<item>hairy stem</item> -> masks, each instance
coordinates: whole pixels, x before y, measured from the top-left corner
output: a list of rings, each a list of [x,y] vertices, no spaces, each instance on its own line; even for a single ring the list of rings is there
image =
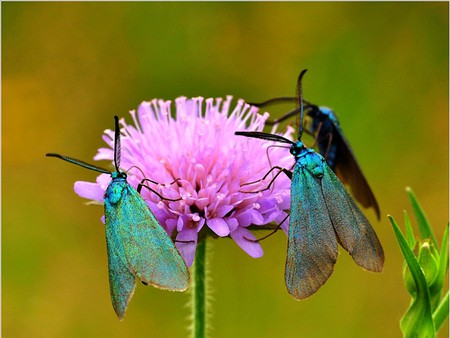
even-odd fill
[[[199,242],[196,251],[192,274],[193,282],[191,293],[192,300],[193,322],[192,338],[206,338],[207,312],[206,305],[207,307],[206,292],[206,237],[203,241]]]

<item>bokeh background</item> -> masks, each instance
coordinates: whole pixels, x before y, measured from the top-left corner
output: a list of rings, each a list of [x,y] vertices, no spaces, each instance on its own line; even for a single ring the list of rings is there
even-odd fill
[[[449,66],[448,3],[2,3],[2,329],[4,337],[186,337],[188,322],[188,294],[166,292],[139,285],[123,322],[118,321],[111,307],[108,284],[104,227],[100,221],[102,207],[88,205],[72,191],[74,180],[95,180],[96,173],[44,157],[47,151],[59,152],[89,161],[103,144],[101,136],[104,129],[111,128],[114,113],[130,120],[128,112],[144,100],[155,98],[173,99],[181,95],[215,97],[229,94],[251,101],[294,94],[297,75],[302,68],[310,69],[304,81],[304,94],[308,100],[334,108],[380,204],[383,216],[379,223],[372,210],[365,210],[384,246],[386,256],[385,271],[381,274],[368,273],[357,267],[342,248],[334,274],[318,293],[306,301],[297,302],[288,295],[284,285],[285,236],[281,232],[263,242],[265,257],[253,260],[229,240],[214,240],[210,264],[213,292],[212,337],[400,337],[399,321],[410,301],[401,280],[402,258],[385,214],[391,213],[403,225],[403,209],[411,211],[405,191],[407,185],[414,189],[435,228],[439,239],[448,220],[448,176],[449,172],[448,121]],[[444,328],[439,337],[446,337],[449,333]]]

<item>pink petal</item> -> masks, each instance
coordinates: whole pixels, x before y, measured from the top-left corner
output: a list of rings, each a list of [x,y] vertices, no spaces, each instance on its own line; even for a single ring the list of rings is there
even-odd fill
[[[235,215],[235,216],[239,223],[241,227],[247,227],[252,224],[252,219],[253,219],[252,215],[249,211],[245,211],[243,212]]]
[[[233,210],[234,207],[231,205],[227,205],[223,206],[216,208],[216,216],[219,217],[223,217],[232,210]]]
[[[183,230],[184,226],[184,222],[182,217],[178,217],[177,222],[177,231],[180,232]]]
[[[258,201],[261,210],[267,210],[275,207],[276,203],[277,205],[276,199],[272,198],[265,198]]]
[[[245,228],[240,227],[235,231],[230,234],[230,235],[237,244],[242,249],[250,256],[254,258],[258,258],[263,256],[263,251],[261,245],[257,242],[253,242],[246,239],[246,238],[251,239],[257,239],[250,231]]]
[[[264,219],[260,213],[258,211],[254,210],[251,210],[249,211],[252,216],[252,223],[256,225],[261,225],[265,224]]]
[[[167,219],[165,223],[167,230],[169,234],[172,234],[175,229],[177,225],[177,220],[175,219]]]
[[[265,223],[270,223],[276,220],[282,211],[276,211],[269,214],[269,215],[265,217]]]
[[[236,230],[238,228],[239,224],[238,220],[235,218],[228,218],[225,220],[229,228],[230,232],[232,232]]]
[[[224,218],[213,218],[206,221],[207,226],[217,234],[218,236],[223,237],[228,236],[230,232],[229,228],[227,224],[223,219]]]
[[[279,208],[285,210],[289,209],[290,207],[290,196],[289,192],[281,194],[277,196],[276,197],[277,201],[279,204]]]
[[[200,210],[202,210],[209,205],[210,202],[208,198],[198,198],[195,202],[196,207]]]
[[[112,160],[114,156],[114,153],[112,149],[110,148],[101,148],[97,151],[99,152],[94,156],[94,160],[96,161],[103,160]]]
[[[177,234],[175,245],[185,261],[188,267],[192,266],[195,256],[197,241],[198,237],[196,229],[187,229]],[[182,242],[176,242],[178,241],[184,241]],[[187,242],[191,240],[193,242]]]
[[[75,193],[79,195],[81,197],[93,200],[102,201],[103,201],[103,197],[105,192],[100,186],[99,184],[95,183],[80,181],[76,181],[74,185],[74,189]]]

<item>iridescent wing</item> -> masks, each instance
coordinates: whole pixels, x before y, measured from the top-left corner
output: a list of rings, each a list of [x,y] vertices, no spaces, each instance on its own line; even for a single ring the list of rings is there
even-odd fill
[[[126,182],[117,210],[118,225],[116,229],[122,241],[126,259],[131,273],[137,277],[143,282],[164,289],[175,291],[182,291],[186,290],[189,284],[189,273],[186,264],[172,241],[168,235],[151,212],[149,208],[137,191]]]
[[[325,283],[332,273],[338,252],[337,241],[333,226],[326,210],[326,206],[322,191],[320,179],[315,178],[307,169],[302,167],[297,163],[293,174],[291,186],[291,207],[287,255],[285,274],[285,281],[289,293],[296,299],[303,299],[312,295]]]
[[[380,212],[378,204],[374,195],[358,163],[349,143],[342,130],[336,115],[332,110],[326,107],[319,107],[315,105],[309,105],[307,113],[311,118],[310,132],[316,135],[320,154],[325,157],[328,164],[342,182],[350,187],[353,195],[360,204],[366,208],[373,207],[376,213],[378,219],[380,219]]]
[[[136,284],[134,275],[130,272],[123,247],[121,238],[119,236],[118,232],[113,230],[117,227],[117,224],[113,224],[110,222],[116,222],[108,216],[115,210],[107,210],[106,203],[105,205],[106,235],[107,242],[108,262],[109,273],[110,291],[113,307],[119,319],[122,320],[130,300],[131,300]]]
[[[322,181],[322,194],[325,200],[326,208],[330,217],[340,245],[349,253],[357,264],[367,270],[378,272],[382,272],[384,261],[384,255],[383,250],[378,238],[368,220],[357,206],[345,189],[343,185],[329,167],[325,165]]]
[[[337,144],[336,155],[335,170],[336,174],[344,184],[348,184],[351,189],[352,194],[355,198],[363,207],[368,208],[372,207],[375,211],[378,219],[380,219],[380,210],[377,201],[359,165],[347,140],[338,126],[335,133],[333,133],[333,138]]]

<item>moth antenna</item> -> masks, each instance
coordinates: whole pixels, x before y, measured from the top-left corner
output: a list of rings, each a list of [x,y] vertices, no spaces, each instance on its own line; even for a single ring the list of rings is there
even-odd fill
[[[298,100],[297,104],[298,104],[299,115],[297,115],[298,136],[298,140],[300,141],[302,136],[303,128],[304,107],[303,97],[302,88],[302,79],[307,70],[308,69],[303,69],[299,75],[297,83],[297,96]]]
[[[76,159],[66,156],[54,153],[47,153],[46,156],[49,157],[55,157],[68,162],[85,168],[91,170],[107,174],[112,174],[109,170],[90,164],[81,160]]]
[[[119,172],[119,170],[121,159],[121,150],[120,133],[119,120],[118,116],[114,116],[115,122],[115,131],[114,150],[114,164],[117,172]]]

